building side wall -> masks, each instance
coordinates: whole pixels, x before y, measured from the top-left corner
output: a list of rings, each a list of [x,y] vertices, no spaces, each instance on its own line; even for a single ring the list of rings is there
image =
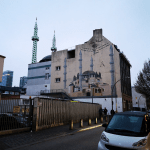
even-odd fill
[[[118,97],[122,97],[121,88],[121,82],[120,67],[120,58],[119,53],[115,48],[113,45],[114,57],[114,64],[115,76],[116,90],[116,94]]]
[[[136,92],[135,89],[135,87],[132,87],[132,101],[133,107],[137,107],[144,108],[146,107],[146,97],[145,99],[144,95],[141,94]]]
[[[39,97],[41,90],[49,90],[50,88],[50,84],[37,84],[39,85],[33,85],[27,86],[27,94],[25,95],[33,96],[38,95]],[[44,86],[46,85],[47,87]]]
[[[3,70],[4,61],[4,57],[1,57],[0,55],[0,82],[2,82],[2,78]]]
[[[52,61],[51,72],[52,72],[51,77],[51,89],[64,89],[64,81],[63,83],[64,77],[64,73],[63,75],[64,71],[64,66],[63,68],[64,64],[65,57],[66,59],[67,57],[67,50],[65,50],[61,51],[53,52],[51,57]],[[56,82],[56,78],[60,78],[60,82],[58,83]],[[61,67],[59,71],[56,70],[56,67],[59,66]],[[73,70],[75,69],[75,65],[72,69]],[[70,72],[67,72],[67,77],[69,73]],[[68,79],[67,80],[68,82]]]
[[[84,43],[85,44],[78,45],[76,46],[75,51],[75,58],[69,58],[68,60],[68,50],[64,50],[55,52],[52,53],[52,66],[51,85],[51,89],[63,89],[67,91],[70,95],[71,96],[77,95],[77,96],[81,95],[79,91],[78,93],[80,94],[75,93],[71,93],[69,86],[73,81],[73,77],[76,76],[77,78],[77,74],[80,72],[79,67],[79,58],[80,60],[79,54],[81,50],[82,56],[82,74],[86,71],[90,71],[91,57],[93,58],[93,71],[99,73],[101,73],[101,86],[104,90],[103,94],[106,95],[111,95],[111,74],[110,69],[111,71],[110,62],[110,45],[114,45],[112,43],[103,36],[102,35],[102,40],[98,41],[95,40],[94,35],[89,41]],[[113,55],[114,61],[114,65],[115,71],[114,73],[115,79],[113,80],[118,81],[120,78],[120,66],[119,53],[113,46],[113,51],[114,57]],[[64,89],[64,61],[66,57],[67,59],[67,64],[66,73],[67,71],[66,77],[67,81],[66,82],[66,89]],[[119,81],[116,85],[117,94],[120,98],[122,96],[120,88],[121,86]],[[97,47],[93,52],[93,47],[92,43],[94,42],[97,46]],[[56,66],[61,66],[61,70],[60,71],[56,71]],[[56,83],[56,78],[60,78],[60,82]],[[91,83],[95,81],[91,79],[90,79],[89,84],[93,84]],[[86,85],[83,82],[82,85]],[[95,94],[96,97],[98,94]],[[99,94],[100,97],[102,95],[100,94]]]
[[[29,64],[28,69],[28,73],[27,90],[27,95],[39,95],[42,89],[43,90],[50,90],[51,78],[51,61],[47,61],[49,62],[44,62],[33,64]],[[47,76],[48,73],[48,78]]]

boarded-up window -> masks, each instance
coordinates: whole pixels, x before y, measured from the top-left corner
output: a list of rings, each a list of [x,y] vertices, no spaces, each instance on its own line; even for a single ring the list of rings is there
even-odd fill
[[[72,51],[68,51],[67,59],[74,58],[75,58],[75,50],[70,50]]]

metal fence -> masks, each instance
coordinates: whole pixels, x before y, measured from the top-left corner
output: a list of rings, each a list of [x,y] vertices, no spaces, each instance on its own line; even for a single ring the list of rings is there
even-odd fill
[[[81,118],[82,119],[86,120],[90,118],[90,119],[94,119],[99,117],[99,110],[101,107],[102,106],[98,104],[82,103],[68,101],[54,100],[45,98],[38,98],[37,105],[38,103],[37,107],[38,108],[34,107],[34,112],[38,113],[35,116],[37,117],[33,119],[36,121],[36,130],[50,127],[54,126],[61,125],[69,123],[70,120],[72,120],[75,122],[79,122]]]
[[[23,99],[10,99],[8,100],[1,100],[0,103],[0,131],[16,129],[20,128],[31,127],[32,122],[31,119],[32,112],[31,109],[32,103],[32,99],[31,101]]]

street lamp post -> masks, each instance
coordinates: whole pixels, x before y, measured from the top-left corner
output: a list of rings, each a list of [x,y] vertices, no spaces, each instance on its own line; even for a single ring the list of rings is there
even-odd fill
[[[120,81],[122,79],[120,79],[113,85],[111,95],[112,107],[112,111],[113,109],[113,91],[116,84],[116,83]]]
[[[112,89],[111,94],[112,108],[112,112],[113,110],[113,91],[116,84],[121,80],[122,80],[124,79],[120,79],[113,85]],[[129,77],[124,77],[127,78],[131,78]],[[117,108],[116,106],[116,110],[117,112]]]
[[[142,95],[141,95],[138,100],[138,108],[139,106],[139,101]]]

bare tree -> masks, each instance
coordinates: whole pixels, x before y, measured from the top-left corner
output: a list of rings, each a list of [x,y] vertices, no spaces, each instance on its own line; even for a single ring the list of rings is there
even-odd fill
[[[139,93],[143,94],[146,98],[147,102],[147,106],[148,105],[150,97],[150,60],[146,61],[144,64],[144,69],[143,67],[142,71],[139,72],[136,82],[134,85],[135,86],[135,90]]]

